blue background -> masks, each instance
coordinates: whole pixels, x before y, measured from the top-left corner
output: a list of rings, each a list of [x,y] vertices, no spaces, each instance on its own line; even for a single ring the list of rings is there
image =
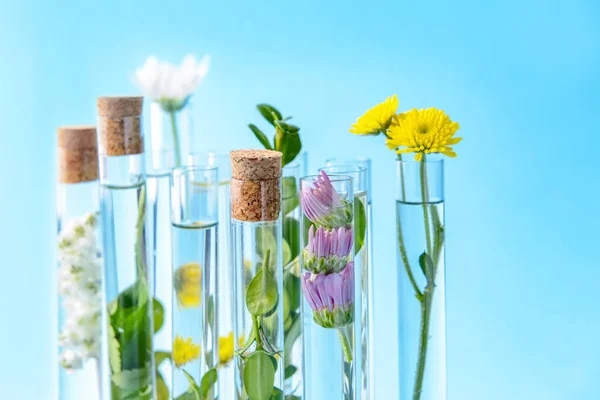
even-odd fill
[[[245,124],[262,121],[253,105],[267,100],[296,118],[314,170],[326,157],[345,154],[368,155],[374,159],[374,198],[378,399],[396,398],[397,382],[395,228],[393,222],[395,187],[393,155],[384,148],[382,138],[360,138],[346,132],[355,118],[390,94],[398,93],[401,109],[438,106],[461,124],[458,159],[448,160],[446,173],[447,229],[448,378],[450,400],[600,399],[597,380],[600,375],[600,301],[599,210],[595,199],[600,193],[599,131],[600,9],[597,1],[543,1],[382,2],[359,6],[349,2],[187,2],[112,1],[92,2],[3,2],[0,6],[0,112],[2,116],[0,238],[4,274],[0,282],[2,309],[0,380],[3,398],[46,399],[54,388],[53,336],[55,315],[52,284],[55,222],[55,128],[60,125],[95,122],[95,96],[137,93],[130,78],[150,53],[177,63],[187,52],[213,55],[211,71],[194,98],[194,123],[207,149],[258,146]]]

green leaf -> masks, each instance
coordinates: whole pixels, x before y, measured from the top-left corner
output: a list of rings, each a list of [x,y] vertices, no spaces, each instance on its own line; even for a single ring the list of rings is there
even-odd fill
[[[292,259],[291,254],[291,250],[290,246],[286,240],[282,240],[281,245],[282,243],[282,262],[284,266],[288,264]]]
[[[283,400],[284,398],[283,391],[276,387],[274,387],[273,390],[270,400]]]
[[[108,352],[110,368],[113,373],[121,371],[121,361],[120,344],[116,337],[115,331],[110,321],[107,325],[108,339]]]
[[[302,147],[301,141],[298,132],[291,132],[283,130],[276,129],[276,137],[275,139],[276,149],[282,152],[282,166],[286,165],[293,161],[300,152]]]
[[[277,328],[277,324],[279,320],[279,316],[275,313],[269,313],[264,316],[263,323],[264,327],[271,331],[276,332],[278,327]],[[288,307],[289,307],[289,301],[287,292],[284,287],[283,294],[283,309],[284,321],[290,311]]]
[[[300,203],[299,198],[299,194],[297,190],[297,187],[295,178],[291,176],[287,176],[282,179],[282,211],[284,216],[288,214],[298,207]]]
[[[210,331],[210,336],[217,336],[214,334],[215,330],[215,305],[214,296],[211,294],[205,304],[206,310],[206,315],[207,321],[206,321]],[[210,351],[204,351],[204,355],[207,365],[212,366],[213,349]]]
[[[433,262],[430,256],[424,251],[419,257],[419,264],[424,275],[426,276],[428,283],[432,283],[433,282],[434,268]]]
[[[265,256],[268,251],[271,255],[268,265],[268,270],[273,271],[277,261],[278,261],[276,256],[277,252],[277,242],[275,236],[275,232],[273,228],[268,226],[257,226],[255,230],[255,234],[256,252],[264,262]]]
[[[301,321],[300,314],[296,313],[293,317],[292,323],[289,329],[286,330],[284,334],[284,359],[287,363],[292,360],[291,356],[294,345],[296,341],[300,336],[301,332]]]
[[[354,245],[355,253],[356,255],[361,250],[364,245],[367,229],[367,222],[366,211],[365,207],[363,203],[359,198],[354,198],[354,225],[355,241]]]
[[[310,228],[310,227],[314,225],[305,215],[302,216],[303,220],[303,243],[308,243],[308,235]]]
[[[260,350],[249,356],[244,366],[243,375],[244,385],[250,400],[270,400],[273,393],[275,378],[275,370],[270,355]]]
[[[202,400],[202,396],[200,387],[197,385],[193,377],[186,371],[182,369],[181,370],[189,381],[190,386],[188,390],[189,393],[193,393],[196,400]]]
[[[166,360],[170,360],[171,358],[171,354],[170,352],[162,351],[155,351],[155,364],[156,368],[159,368],[162,363]]]
[[[270,105],[265,103],[261,103],[256,106],[258,110],[261,114],[271,125],[275,126],[275,121],[278,120],[282,120],[282,114],[274,107]]]
[[[265,148],[269,150],[273,150],[273,148],[270,143],[267,137],[259,128],[252,124],[249,124],[249,127],[253,132],[256,137],[259,141]]]
[[[124,370],[117,373],[113,373],[111,377],[112,382],[121,389],[126,390],[140,390],[152,383],[152,374],[147,366],[146,368],[142,368],[131,370]]]
[[[300,251],[300,225],[299,221],[291,217],[284,217],[283,219],[282,230],[283,238],[289,246],[290,252],[290,259],[295,259],[298,255]],[[284,266],[288,263],[284,262]]]
[[[293,365],[288,365],[285,369],[285,375],[284,379],[288,379],[295,374],[296,370],[297,372],[297,367],[296,367]]]
[[[175,398],[175,400],[197,400],[199,395],[200,394],[196,394],[196,392],[190,392],[188,391]]]
[[[281,121],[275,121],[275,126],[283,131],[287,133],[295,133],[297,134],[299,132],[300,128],[294,125],[280,120]]]
[[[297,310],[300,306],[301,302],[301,283],[299,278],[294,273],[289,272],[284,275],[284,288],[288,295],[289,299],[289,310],[293,312]]]
[[[283,198],[287,198],[295,196],[298,194],[296,180],[294,176],[286,176],[282,178],[282,196]]]
[[[156,374],[156,390],[157,400],[170,400],[170,393],[168,388],[161,373],[157,371]]]
[[[217,370],[213,368],[207,371],[201,379],[200,390],[203,398],[207,397],[210,391],[213,387],[216,382],[218,377]]]
[[[155,297],[153,300],[153,314],[154,334],[155,334],[161,329],[164,323],[164,308],[162,304]]]
[[[278,299],[277,283],[268,270],[263,267],[259,270],[250,283],[246,291],[246,306],[251,315],[255,316],[259,316],[270,313],[277,305]]]

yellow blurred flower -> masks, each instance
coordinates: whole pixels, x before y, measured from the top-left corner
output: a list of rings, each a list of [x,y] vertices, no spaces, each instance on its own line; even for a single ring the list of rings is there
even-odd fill
[[[175,271],[174,278],[174,286],[176,293],[179,307],[188,308],[198,307],[201,303],[201,285],[202,275],[200,263],[186,263],[181,266]]]
[[[231,331],[227,336],[219,338],[219,357],[221,365],[225,365],[232,360],[235,352],[234,343],[234,335]],[[245,345],[245,339],[243,335],[238,339],[238,347],[243,348]]]
[[[463,139],[453,137],[459,128],[459,124],[450,120],[443,110],[439,110],[435,108],[428,108],[419,110],[415,109],[400,114],[395,118],[388,131],[388,139],[385,141],[388,148],[397,150],[397,154],[406,153],[415,153],[415,161],[421,161],[423,154],[436,153],[440,153],[450,157],[455,157],[456,155],[451,146],[458,143]]]
[[[388,97],[385,101],[377,105],[370,109],[355,122],[350,129],[350,133],[362,135],[375,135],[386,132],[393,118],[398,107],[398,102],[397,95],[393,95],[392,97]]]
[[[200,358],[201,352],[200,345],[192,344],[192,338],[184,339],[180,336],[176,336],[173,345],[172,356],[173,354],[173,361],[176,367],[179,368],[188,363]]]
[[[233,357],[234,351],[234,335],[232,331],[227,336],[219,338],[219,354],[220,364],[223,365],[227,364]]]

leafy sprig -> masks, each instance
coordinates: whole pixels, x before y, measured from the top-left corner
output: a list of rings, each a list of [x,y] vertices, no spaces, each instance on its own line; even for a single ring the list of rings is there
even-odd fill
[[[292,117],[283,117],[281,113],[274,107],[265,103],[263,103],[256,106],[261,115],[275,128],[275,134],[272,143],[265,134],[255,124],[249,124],[249,127],[265,149],[280,151],[282,154],[282,161],[283,167],[294,160],[296,156],[300,153],[302,146],[299,134],[300,128],[288,122]]]

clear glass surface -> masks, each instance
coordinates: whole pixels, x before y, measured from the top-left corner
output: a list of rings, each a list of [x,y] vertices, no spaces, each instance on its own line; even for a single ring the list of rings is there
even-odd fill
[[[361,320],[363,330],[360,336],[362,359],[362,377],[360,391],[360,398],[365,400],[374,398],[374,334],[373,317],[374,311],[373,294],[373,270],[371,248],[371,227],[369,223],[370,200],[368,170],[361,165],[369,165],[366,161],[352,164],[337,164],[320,168],[319,171],[325,171],[329,176],[344,175],[352,177],[354,196],[354,264],[361,269],[361,288],[360,292],[362,301]]]
[[[397,183],[398,189],[397,208],[398,262],[399,324],[399,359],[400,399],[425,400],[446,400],[446,338],[444,246],[445,234],[443,181],[443,160],[434,160],[424,162],[406,161],[397,161]]]
[[[235,399],[240,400],[270,398],[282,399],[283,395],[285,368],[284,361],[284,316],[289,303],[285,298],[283,280],[282,225],[281,211],[276,220],[255,222],[243,221],[232,218],[234,285],[234,302],[235,384]],[[273,191],[273,181],[260,181],[266,185],[259,192],[264,193]],[[269,212],[264,209],[260,215],[273,215],[272,205],[260,204],[269,208]],[[281,194],[281,180],[278,185]]]
[[[147,220],[147,191],[144,170],[144,154],[124,156],[100,156],[101,196],[105,255],[104,260],[105,296],[107,305],[104,329],[108,375],[108,385],[111,400],[119,400],[133,397],[141,400],[154,398],[156,389],[153,344],[153,333],[156,328],[162,328],[163,319],[157,319],[157,327],[153,322],[155,313],[162,314],[159,307],[153,303],[152,283],[152,259],[148,241]],[[134,375],[128,371],[135,371]]]
[[[342,229],[350,229],[352,237],[348,251],[344,258],[343,265],[338,265],[337,270],[316,272],[309,268],[310,254],[301,251],[303,297],[302,306],[303,326],[304,378],[304,396],[308,399],[334,399],[355,400],[361,398],[362,388],[362,353],[360,338],[362,334],[362,296],[356,294],[361,292],[361,268],[353,267],[354,253],[354,197],[353,180],[350,176],[330,175],[331,185],[341,200],[323,201],[321,209],[329,209],[324,215],[341,217],[341,219],[325,218],[326,224],[310,220],[304,208],[301,222],[302,240],[301,249],[310,244],[307,234],[312,224],[314,231],[322,228],[326,235],[332,235]],[[314,181],[318,176],[308,176],[300,179],[300,189],[302,194],[315,188]],[[313,305],[315,296],[306,290],[307,282],[311,282],[322,305]],[[347,303],[336,304],[338,293],[345,293]],[[315,283],[320,280],[324,283],[326,279],[333,279],[334,284]],[[332,220],[338,220],[334,227],[330,226]],[[331,195],[319,198],[331,199]],[[323,299],[333,298],[331,302]],[[334,274],[340,277],[332,278]],[[342,285],[338,291],[337,285]],[[309,303],[310,298],[314,299]]]
[[[100,214],[99,193],[99,184],[97,180],[72,184],[61,184],[57,185],[58,269],[57,277],[58,291],[58,358],[59,400],[78,400],[84,397],[91,400],[100,400],[102,391],[101,344],[101,286],[102,282]]]
[[[232,351],[221,349],[222,355],[219,368],[219,395],[221,399],[234,399],[234,394],[233,333],[233,274],[232,257],[231,215],[230,190],[231,170],[229,153],[211,152],[190,154],[187,161],[187,165],[205,165],[216,166],[219,172],[218,205],[218,271],[219,277],[218,284],[219,302],[218,313],[220,342],[227,345],[227,349]]]
[[[219,387],[218,383],[220,358],[219,333],[219,317],[220,298],[218,290],[219,275],[218,262],[218,195],[219,181],[216,167],[191,167],[174,168],[171,179],[172,207],[171,213],[173,254],[173,300],[174,306],[172,325],[174,339],[173,348],[173,383],[172,396],[176,398],[191,393],[202,393],[203,399],[211,400],[219,398]]]

